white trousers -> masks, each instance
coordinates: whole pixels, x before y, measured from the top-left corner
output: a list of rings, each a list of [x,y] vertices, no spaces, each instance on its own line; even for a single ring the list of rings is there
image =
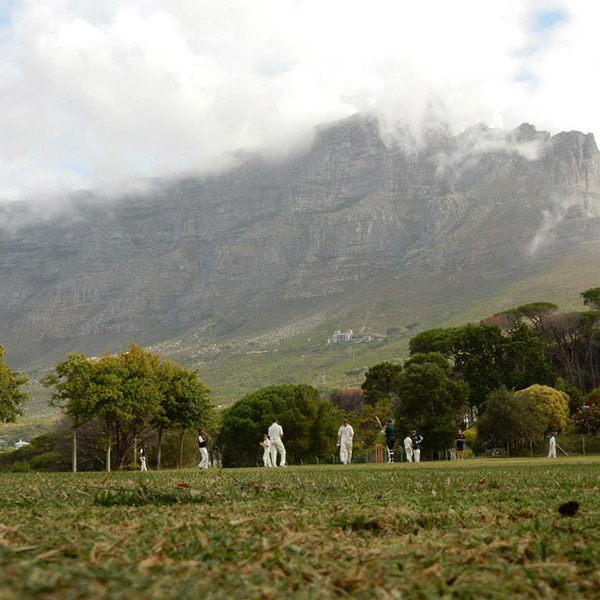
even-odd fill
[[[556,458],[556,447],[554,446],[550,446],[548,456],[548,458]]]
[[[200,449],[201,461],[198,465],[198,467],[202,469],[208,469],[209,459],[207,448],[203,447],[201,448]]]
[[[413,449],[413,462],[418,463],[420,462],[420,449]]]
[[[286,451],[283,442],[280,440],[271,440],[270,454],[271,462],[273,467],[277,467],[277,455],[279,452],[280,458],[279,466],[286,466]]]
[[[273,465],[271,461],[270,448],[265,448],[263,454],[263,462],[265,467],[272,467]]]
[[[147,471],[146,459],[145,457],[141,457],[140,459],[141,465],[141,471]]]
[[[340,462],[343,464],[351,464],[352,456],[352,452],[353,444],[351,440],[342,440],[340,444]]]
[[[405,450],[407,462],[413,462],[413,449],[410,447],[405,447]]]

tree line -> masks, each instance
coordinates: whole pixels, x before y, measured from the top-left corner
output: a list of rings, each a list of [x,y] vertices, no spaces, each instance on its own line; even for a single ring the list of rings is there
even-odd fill
[[[335,434],[342,414],[351,415],[357,433],[356,442],[366,448],[381,440],[377,420],[393,416],[399,430],[420,429],[431,452],[442,452],[451,446],[457,429],[476,422],[480,444],[522,444],[542,438],[545,432],[564,429],[568,418],[577,431],[598,434],[600,430],[600,288],[593,288],[581,293],[585,311],[562,313],[550,302],[536,302],[506,310],[478,323],[449,328],[435,328],[417,334],[409,342],[410,355],[403,365],[387,361],[369,367],[360,389],[337,390],[325,396],[309,385],[272,385],[245,396],[220,415],[224,466],[255,465],[259,451],[258,442],[275,416],[286,430],[286,445],[291,458],[299,461],[326,459],[335,451]],[[53,389],[51,402],[68,416],[72,427],[73,464],[76,469],[78,434],[93,425],[105,455],[105,468],[123,467],[140,442],[152,434],[156,440],[156,463],[160,469],[162,444],[166,432],[179,435],[180,457],[185,433],[210,422],[215,414],[209,399],[209,392],[197,372],[163,359],[132,343],[129,349],[114,356],[91,358],[72,353],[43,379],[43,384]],[[0,423],[16,419],[26,395],[21,389],[27,378],[7,367],[0,346]]]
[[[105,468],[110,471],[112,465],[122,468],[128,461],[128,457],[135,457],[138,445],[153,433],[157,439],[157,468],[161,467],[161,454],[163,439],[166,432],[174,431],[179,433],[181,454],[185,432],[208,422],[212,414],[208,388],[201,381],[197,372],[159,357],[132,343],[128,350],[113,356],[90,358],[75,352],[57,365],[41,382],[52,389],[51,404],[59,408],[68,416],[72,430],[72,468],[77,471],[77,451],[78,433],[82,431],[90,436],[90,429],[105,453]],[[26,378],[10,369],[2,361],[0,365],[1,417],[3,422],[12,421],[21,413],[19,406],[26,398],[26,394],[18,388],[26,382]]]
[[[597,405],[600,395],[600,288],[593,288],[580,293],[586,310],[563,313],[551,302],[536,302],[503,311],[476,324],[426,330],[413,337],[409,344],[410,357],[403,366],[387,362],[370,367],[362,387],[365,401],[373,406],[388,398],[399,424],[407,428],[419,427],[428,439],[430,448],[436,452],[450,447],[456,429],[477,422],[479,444],[525,444],[542,439],[545,432],[564,430],[569,414],[573,425],[578,432],[596,434],[600,433],[600,409]]]

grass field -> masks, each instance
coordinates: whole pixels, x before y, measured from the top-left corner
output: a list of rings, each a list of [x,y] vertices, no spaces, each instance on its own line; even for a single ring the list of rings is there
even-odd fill
[[[147,477],[137,473],[37,474],[0,474],[0,598],[321,598],[344,597],[371,598],[600,598],[600,459],[569,458],[550,461],[546,459],[479,460],[445,463],[296,467],[268,469],[150,472]],[[557,510],[563,502],[577,500],[581,507],[575,517],[561,517]]]

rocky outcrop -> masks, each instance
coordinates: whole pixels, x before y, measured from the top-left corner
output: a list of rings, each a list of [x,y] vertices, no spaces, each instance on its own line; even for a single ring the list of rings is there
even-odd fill
[[[539,257],[598,236],[600,229],[600,156],[592,135],[572,132],[551,136],[525,124],[510,133],[478,126],[455,137],[443,133],[430,136],[427,146],[412,148],[382,139],[376,119],[359,116],[317,130],[312,149],[281,164],[253,159],[227,174],[203,179],[188,178],[158,184],[148,193],[121,198],[109,204],[89,198],[73,201],[69,210],[49,220],[27,223],[27,208],[1,207],[0,219],[18,225],[0,231],[0,341],[8,340],[15,352],[27,345],[28,358],[60,341],[88,338],[105,348],[144,332],[155,332],[157,338],[222,318],[235,320],[278,303],[300,303],[342,293],[389,267],[401,274],[465,269],[512,270]]]

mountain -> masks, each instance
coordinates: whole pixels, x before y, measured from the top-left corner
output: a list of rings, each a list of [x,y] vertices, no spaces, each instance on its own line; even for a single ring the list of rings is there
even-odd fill
[[[34,371],[49,367],[69,351],[112,352],[133,340],[200,368],[221,399],[228,399],[262,384],[303,379],[317,383],[341,385],[359,380],[361,371],[375,360],[401,355],[411,334],[423,328],[478,318],[515,304],[537,300],[577,303],[579,291],[599,284],[600,244],[600,155],[592,134],[565,132],[552,136],[525,123],[511,132],[476,126],[454,136],[441,126],[433,127],[417,142],[404,132],[382,131],[375,117],[358,115],[317,129],[310,150],[274,163],[255,157],[221,175],[154,182],[150,190],[106,202],[89,194],[73,199],[66,210],[39,220],[26,205],[0,205],[0,339],[14,365]],[[325,345],[334,329],[353,329],[362,343]]]

